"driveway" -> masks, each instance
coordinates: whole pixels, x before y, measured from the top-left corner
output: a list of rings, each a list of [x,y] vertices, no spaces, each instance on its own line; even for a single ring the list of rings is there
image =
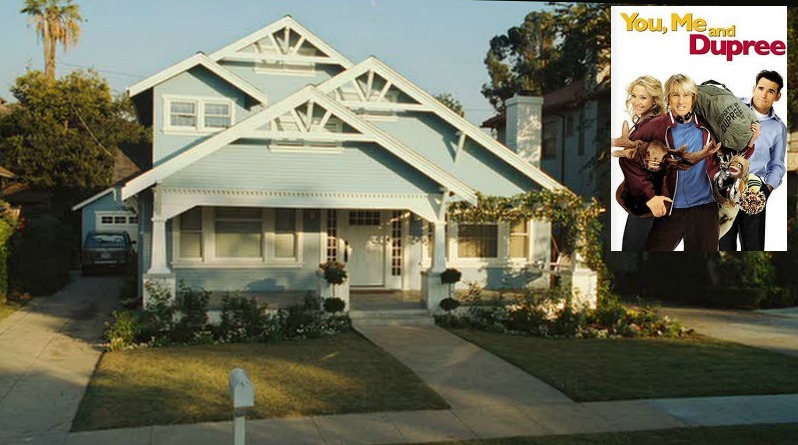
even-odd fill
[[[102,351],[101,340],[104,321],[108,320],[119,299],[118,293],[123,281],[123,276],[95,276],[85,277],[73,271],[71,283],[51,296],[34,298],[25,306],[0,323],[0,444],[7,439],[67,432]]]
[[[684,306],[674,304],[662,303],[661,313],[677,319],[682,322],[685,327],[692,328],[699,333],[716,338],[774,351],[798,357],[798,308],[775,309],[754,311],[742,310],[720,309]]]

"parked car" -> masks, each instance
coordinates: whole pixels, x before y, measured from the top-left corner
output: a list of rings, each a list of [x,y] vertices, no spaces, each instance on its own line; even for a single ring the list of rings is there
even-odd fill
[[[133,257],[133,246],[136,242],[131,239],[128,233],[124,231],[94,231],[88,233],[83,246],[81,267],[84,274],[102,270],[111,271],[124,271]]]

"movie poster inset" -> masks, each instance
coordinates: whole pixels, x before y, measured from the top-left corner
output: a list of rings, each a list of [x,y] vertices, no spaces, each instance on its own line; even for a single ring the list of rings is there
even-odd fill
[[[787,230],[787,57],[787,8],[782,6],[740,7],[695,6],[612,6],[612,71],[611,246],[613,251],[683,251],[744,250],[786,251]]]

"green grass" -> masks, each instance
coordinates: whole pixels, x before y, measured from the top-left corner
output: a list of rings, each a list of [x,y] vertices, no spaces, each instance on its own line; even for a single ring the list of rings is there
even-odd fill
[[[232,403],[228,394],[228,374],[234,367],[244,368],[253,384],[256,395],[255,406],[248,418],[263,418],[399,410],[447,409],[448,405],[400,362],[357,334],[350,332],[319,339],[291,341],[269,344],[238,344],[141,349],[105,353],[98,364],[73,423],[73,431],[227,420],[232,419]]]
[[[696,335],[677,339],[550,339],[523,336],[515,336],[464,329],[451,329],[450,331],[512,363],[560,390],[571,398],[579,402],[636,399],[791,393],[798,393],[798,358],[732,343],[719,341]]]
[[[640,445],[754,445],[795,445],[798,441],[798,423],[784,424],[683,428],[649,431],[536,437],[523,437],[467,441],[437,442],[434,445]],[[418,445],[433,445],[430,443]]]

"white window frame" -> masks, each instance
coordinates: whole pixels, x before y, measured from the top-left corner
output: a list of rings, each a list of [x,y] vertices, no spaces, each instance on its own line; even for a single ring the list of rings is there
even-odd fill
[[[163,132],[170,134],[202,134],[213,133],[225,130],[235,125],[235,104],[232,99],[221,97],[170,95],[162,95],[163,105]],[[182,126],[175,126],[171,124],[171,104],[174,102],[191,102],[195,103],[196,115],[196,124],[194,127]],[[205,104],[223,104],[228,106],[230,115],[230,127],[205,127]]]
[[[242,258],[232,257],[217,257],[216,252],[216,207],[203,207],[202,215],[202,258],[180,258],[180,226],[178,217],[172,218],[172,267],[189,269],[194,268],[300,268],[304,266],[303,259],[304,242],[303,231],[303,209],[295,209],[295,257],[278,258],[274,256],[275,244],[274,246],[275,208],[260,208],[261,234],[261,257]],[[243,207],[231,203],[230,207]]]
[[[202,263],[207,255],[207,250],[208,246],[205,234],[206,228],[205,207],[199,207],[201,213],[200,250],[201,254],[200,257],[183,257],[180,246],[181,246],[181,219],[182,213],[174,218],[172,223],[173,231],[173,247],[172,252],[177,262],[181,262]],[[194,209],[193,208],[186,211],[186,212]]]
[[[451,267],[473,268],[486,267],[525,267],[531,265],[534,252],[534,242],[531,221],[527,221],[527,239],[528,245],[526,258],[509,256],[511,223],[503,222],[484,224],[496,224],[498,228],[497,251],[497,258],[477,258],[459,257],[458,242],[459,228],[457,223],[448,223],[446,242],[446,251],[447,264]],[[432,249],[427,244],[426,239],[433,241],[426,222],[422,227],[422,237],[425,241],[422,245],[422,257],[421,264],[423,268],[431,266],[432,259],[430,253]]]
[[[133,225],[137,226],[138,224],[137,220],[138,216],[134,212],[120,211],[95,211],[95,229],[98,229],[101,225],[105,225],[109,224],[113,226],[118,226],[125,225],[123,226]],[[112,218],[112,223],[103,223],[102,220],[103,217],[107,217]],[[121,217],[125,217],[125,223],[120,223],[116,220]],[[130,221],[135,218],[134,222]]]

